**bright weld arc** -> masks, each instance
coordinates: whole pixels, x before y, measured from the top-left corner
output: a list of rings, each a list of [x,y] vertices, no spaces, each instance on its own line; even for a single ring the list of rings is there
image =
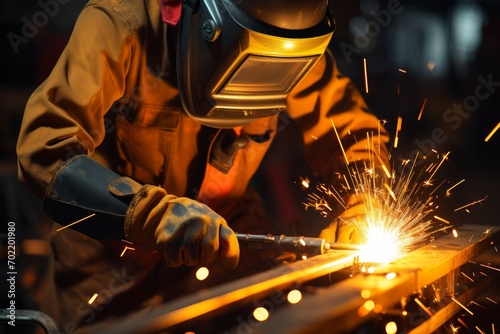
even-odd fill
[[[348,189],[356,194],[373,198],[365,208],[367,220],[359,222],[347,219],[344,222],[353,226],[358,229],[362,238],[359,262],[364,263],[382,264],[390,262],[405,255],[411,248],[428,239],[432,233],[442,230],[430,231],[432,227],[430,219],[424,219],[428,213],[433,211],[432,197],[428,197],[422,201],[414,198],[422,189],[433,184],[419,181],[420,175],[415,170],[418,154],[413,161],[409,160],[403,164],[403,172],[401,177],[391,176],[383,186],[377,184],[375,177],[381,177],[372,172],[374,161],[373,156],[362,171],[359,166],[350,167],[346,165],[348,173],[342,175],[347,184],[339,192]],[[332,211],[332,207],[324,196],[309,196],[310,203],[304,203],[308,207],[312,207],[321,211],[323,216],[327,217]],[[435,152],[437,156],[441,161],[432,168],[432,178],[448,156],[449,152],[441,156]],[[333,192],[326,186],[315,188],[330,197]],[[341,197],[337,194],[334,198],[344,209],[346,205],[337,199]],[[373,145],[376,141],[368,138],[368,142]],[[376,151],[372,146],[371,154],[375,154],[376,161]],[[348,157],[343,150],[344,158]]]

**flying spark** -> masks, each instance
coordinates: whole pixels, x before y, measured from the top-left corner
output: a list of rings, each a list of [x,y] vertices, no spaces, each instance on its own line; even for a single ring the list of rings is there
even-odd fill
[[[343,224],[350,225],[359,234],[359,238],[356,242],[360,243],[359,263],[382,264],[390,262],[405,255],[411,250],[429,240],[431,235],[439,231],[445,232],[451,226],[450,222],[436,216],[433,217],[450,226],[442,228],[438,226],[430,220],[428,215],[436,209],[433,195],[428,195],[436,191],[429,180],[434,177],[448,156],[449,152],[443,155],[438,154],[432,159],[425,157],[425,161],[438,160],[432,168],[417,170],[417,160],[422,159],[417,153],[413,160],[404,160],[398,175],[389,173],[382,167],[378,168],[374,166],[385,166],[376,153],[376,149],[372,149],[370,153],[371,157],[370,161],[359,164],[346,165],[346,172],[342,177],[338,177],[339,181],[343,179],[345,183],[335,186],[320,185],[315,188],[322,194],[313,193],[308,195],[308,202],[304,204],[306,208],[310,207],[320,211],[325,218],[335,215],[340,204],[341,209],[350,209],[345,198],[356,198],[364,204],[359,214],[348,218],[338,217]],[[369,272],[373,265],[360,266],[365,272]],[[369,147],[375,146],[376,141],[368,137]],[[345,160],[348,154],[343,152]]]
[[[96,293],[88,300],[88,304],[91,305],[95,300],[98,296],[98,293]]]
[[[120,253],[120,257],[124,257],[123,256],[127,250],[135,250],[135,248],[127,246],[125,246],[121,254]]]
[[[331,123],[335,133],[340,145],[340,147],[342,151],[345,161],[346,165],[349,165],[349,161],[346,154],[342,144],[336,128],[334,124],[333,120],[331,120]]]
[[[57,229],[56,232],[58,232],[72,226],[90,218],[96,215],[93,213],[83,218],[69,224]]]
[[[395,137],[394,142],[394,148],[396,148],[398,147],[399,135],[400,130],[401,132],[402,124],[402,117],[399,116],[397,120],[397,124]]]
[[[366,58],[363,58],[364,68],[365,87],[365,92],[367,93],[369,92],[368,83],[368,79],[367,66],[367,62]]]
[[[478,306],[486,310],[487,310],[487,308],[480,304],[474,301],[471,301],[470,304],[473,304]]]
[[[464,179],[462,179],[462,180],[446,190],[446,196],[450,196],[451,194],[451,190],[466,180]]]
[[[450,324],[450,328],[453,334],[454,333],[458,333],[458,331],[461,327],[460,326],[456,327],[452,324]]]
[[[486,142],[490,141],[489,140],[500,127],[500,121],[496,126],[488,135],[485,139],[484,141]]]
[[[451,224],[450,223],[449,221],[442,218],[438,216],[434,215],[434,217],[435,219],[443,222],[447,224]]]
[[[301,176],[300,181],[301,179],[301,184],[303,188],[309,188],[310,184],[310,182],[308,178],[302,178]]]
[[[466,328],[470,331],[471,331],[470,327],[460,318],[458,318],[457,321],[459,322]]]
[[[483,264],[480,264],[480,266],[490,269],[497,271],[500,271],[500,269],[498,268]]]
[[[485,198],[479,200],[473,201],[473,202],[458,208],[454,210],[455,212],[471,206],[473,206],[473,205],[482,203],[488,196],[483,197]]]
[[[425,98],[419,113],[417,120],[420,121],[422,114],[424,110],[425,106],[427,102],[427,98]]]
[[[433,315],[431,311],[417,298],[414,299],[417,304],[423,309],[428,316],[432,318]]]
[[[475,281],[463,272],[461,272],[461,274],[472,282],[473,282]]]
[[[472,315],[473,315],[475,314],[466,307],[458,301],[453,297],[451,297],[452,300],[466,311]]]

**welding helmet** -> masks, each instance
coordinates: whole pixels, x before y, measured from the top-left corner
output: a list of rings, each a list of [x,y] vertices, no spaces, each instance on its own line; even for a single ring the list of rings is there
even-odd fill
[[[229,128],[243,125],[255,119],[270,116],[284,110],[288,95],[293,88],[315,64],[327,48],[334,31],[334,22],[326,0],[184,0],[179,25],[177,56],[177,71],[180,95],[184,108],[190,117],[204,125],[220,128]]]

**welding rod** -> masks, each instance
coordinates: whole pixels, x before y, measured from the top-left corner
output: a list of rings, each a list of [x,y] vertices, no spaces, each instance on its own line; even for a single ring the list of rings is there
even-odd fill
[[[323,254],[328,250],[359,250],[359,245],[343,243],[329,243],[323,238],[296,236],[274,235],[269,234],[263,235],[251,234],[235,233],[240,244],[246,246],[251,249],[270,250],[285,251],[300,254],[318,255]]]

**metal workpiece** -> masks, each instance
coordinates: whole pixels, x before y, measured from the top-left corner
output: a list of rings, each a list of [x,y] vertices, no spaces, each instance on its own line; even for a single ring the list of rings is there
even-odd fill
[[[497,282],[500,269],[491,267],[486,263],[474,260],[479,257],[490,254],[499,258],[500,254],[493,249],[500,243],[500,229],[479,225],[465,225],[457,229],[457,235],[448,234],[388,264],[379,266],[371,273],[359,274],[331,285],[317,288],[314,294],[305,296],[299,304],[280,308],[266,321],[259,325],[259,334],[272,333],[287,333],[302,334],[309,333],[328,334],[352,332],[364,324],[381,317],[381,310],[390,310],[397,304],[399,314],[410,328],[401,329],[397,332],[422,333],[430,333],[436,330],[458,312],[468,313],[462,306],[466,305],[488,286]],[[443,299],[439,302],[441,309],[432,310],[421,303],[413,314],[401,307],[402,300],[409,301],[412,294],[420,294],[427,288],[434,288],[438,281],[441,285],[439,297],[437,291],[433,297]],[[457,276],[463,276],[465,265],[473,265],[478,274],[471,286],[458,291]],[[379,311],[371,310],[365,306],[367,302],[377,307]],[[488,266],[492,268],[485,276]]]
[[[429,333],[438,329],[457,313],[467,313],[464,308],[498,277],[500,269],[481,257],[488,256],[498,258],[500,254],[492,250],[500,243],[500,228],[491,228],[479,225],[465,225],[448,234],[387,264],[378,264],[373,270],[362,272],[352,270],[361,252],[354,250],[328,250],[324,240],[316,238],[285,237],[238,235],[239,242],[254,247],[264,246],[282,249],[302,250],[301,240],[311,241],[308,250],[319,254],[294,262],[281,264],[269,270],[230,282],[174,300],[148,313],[124,319],[117,325],[102,332],[107,334],[120,333],[155,333],[165,328],[169,332],[196,332],[197,326],[211,326],[211,332],[234,334],[243,332],[264,334],[349,333],[364,328],[365,332],[384,332],[384,329],[369,327],[375,323],[388,322],[387,317],[399,327],[397,332]],[[259,321],[253,318],[255,309],[260,306],[267,307],[269,315],[266,319]],[[462,277],[467,275],[468,266],[473,266],[478,274],[466,288]],[[287,301],[287,294],[293,291],[302,291],[302,298],[294,303]],[[440,306],[433,309],[425,304],[427,290],[433,303]],[[314,284],[326,277],[330,278],[327,283]],[[410,303],[415,307],[412,311]]]
[[[168,329],[188,322],[195,321],[200,317],[215,316],[229,312],[232,308],[245,303],[251,303],[277,291],[281,291],[350,267],[358,253],[349,251],[330,252],[291,263],[283,264],[264,272],[259,273],[214,287],[176,300],[166,304],[146,314],[142,314],[136,317],[129,317],[111,328],[107,328],[102,331],[95,332],[95,334],[120,334],[155,333],[163,329]]]

